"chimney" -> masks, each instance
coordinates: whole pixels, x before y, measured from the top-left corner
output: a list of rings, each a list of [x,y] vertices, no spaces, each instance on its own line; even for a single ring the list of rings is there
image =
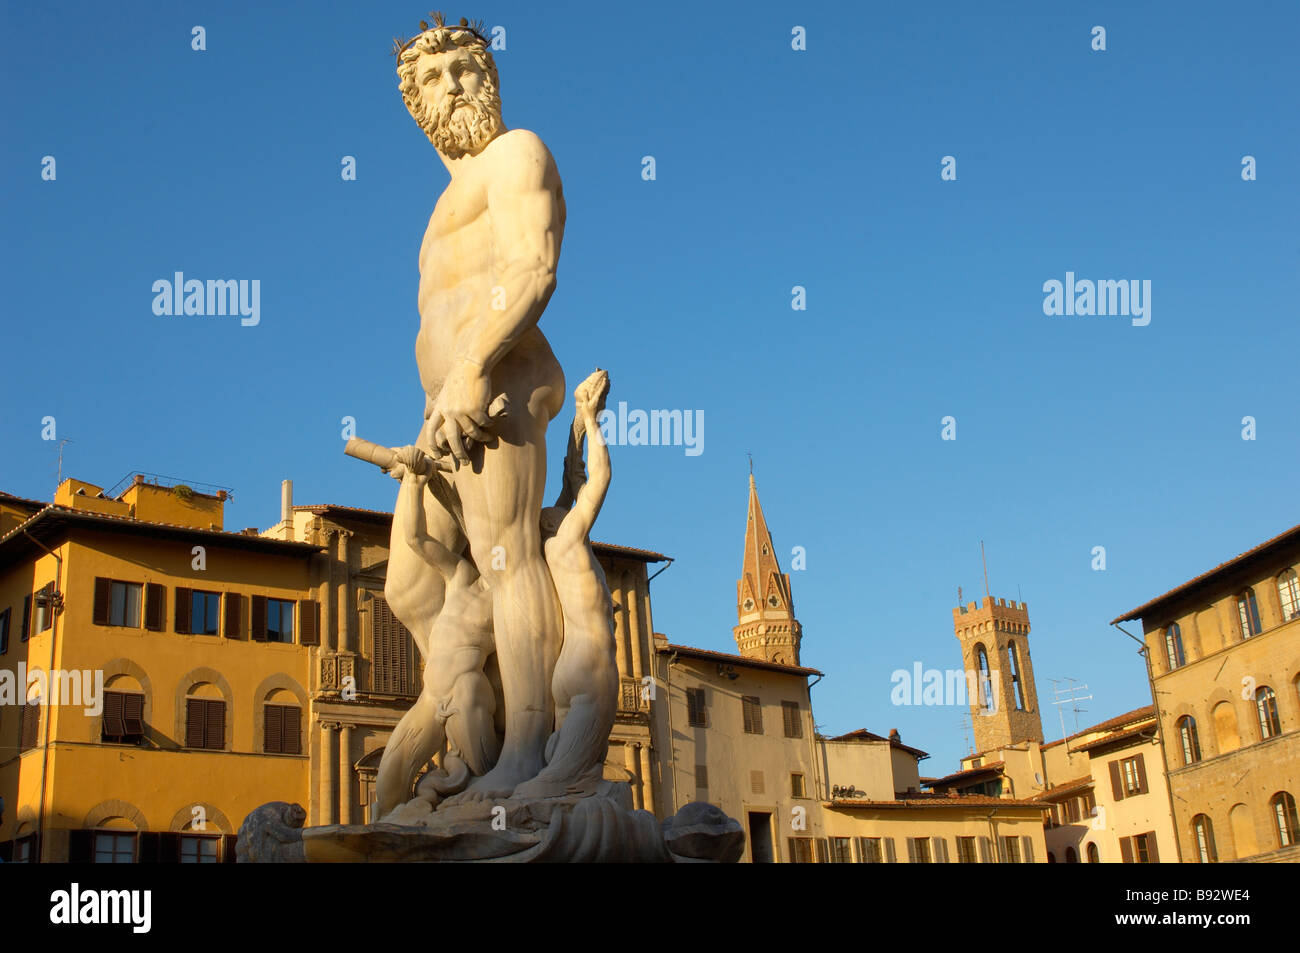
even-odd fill
[[[901,743],[901,737],[899,731],[896,729],[891,729],[889,733],[889,741],[896,743]]]
[[[281,521],[284,527],[285,539],[293,540],[293,525],[292,521],[293,511],[293,487],[291,479],[282,480],[281,491]]]

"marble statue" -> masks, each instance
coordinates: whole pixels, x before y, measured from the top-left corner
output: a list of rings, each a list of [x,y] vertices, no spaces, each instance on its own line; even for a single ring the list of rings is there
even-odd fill
[[[302,829],[306,814],[299,806],[274,801],[249,814],[239,834],[239,857],[244,861],[427,860],[461,861],[735,861],[744,849],[741,826],[713,806],[691,803],[660,824],[651,812],[634,810],[628,783],[605,780],[604,767],[618,696],[612,600],[589,536],[611,484],[610,459],[598,423],[611,383],[599,368],[576,388],[559,499],[545,509],[546,431],[566,397],[563,372],[538,324],[555,289],[566,212],[560,176],[550,152],[534,133],[504,126],[497,71],[481,28],[434,16],[414,39],[395,44],[402,100],[450,173],[450,183],[437,200],[420,248],[416,363],[425,395],[422,424],[412,445],[391,449],[354,438],[346,452],[378,465],[399,483],[384,594],[395,616],[409,629],[426,665],[420,695],[392,733],[379,766],[373,824]]]

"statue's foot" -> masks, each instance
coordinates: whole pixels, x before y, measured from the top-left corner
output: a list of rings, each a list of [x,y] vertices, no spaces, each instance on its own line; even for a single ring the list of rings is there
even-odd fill
[[[538,776],[516,786],[512,795],[514,799],[542,799],[564,797],[574,795],[583,796],[594,794],[603,774],[603,764],[574,775],[565,769],[553,770],[554,765],[543,770]]]
[[[451,806],[492,800],[509,798],[518,784],[528,776],[528,772],[511,765],[498,764],[483,776],[471,780],[467,789],[443,801],[442,806]]]

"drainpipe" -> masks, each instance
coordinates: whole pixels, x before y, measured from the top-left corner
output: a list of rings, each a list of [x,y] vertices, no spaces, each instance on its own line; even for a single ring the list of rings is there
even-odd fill
[[[1161,749],[1161,754],[1165,767],[1165,784],[1174,836],[1175,854],[1179,863],[1183,862],[1181,850],[1181,839],[1178,832],[1178,823],[1168,773],[1169,764],[1166,754],[1167,750],[1163,733],[1163,720],[1155,687],[1150,654],[1144,641],[1129,633],[1113,621],[1112,626],[1140,644],[1139,654],[1143,656],[1147,674],[1149,687],[1155,710],[1157,730]]]
[[[55,680],[54,668],[58,626],[58,620],[60,613],[57,609],[61,602],[61,582],[63,558],[55,552],[50,550],[24,529],[23,534],[47,554],[56,560],[56,575],[55,584],[48,608],[52,615],[51,628],[50,656],[47,671],[47,681],[46,692],[47,696],[53,694],[50,687]],[[36,831],[37,835],[37,847],[36,858],[39,863],[45,854],[44,827],[52,712],[48,711],[45,719],[40,792],[38,806]],[[41,700],[49,708],[51,699],[47,697]],[[25,700],[26,686],[22,686]]]
[[[818,769],[817,734],[815,718],[813,714],[811,698],[811,689],[825,677],[820,674],[807,688],[809,703],[809,712],[812,728],[810,740],[813,772],[813,796],[820,804],[823,790],[820,785],[820,779]],[[825,799],[829,800],[829,791],[827,790]],[[892,766],[892,754],[891,756],[891,768]]]
[[[670,779],[672,790],[672,816],[678,812],[678,794],[676,754],[672,722],[671,672],[678,655],[674,651],[667,660],[665,667],[665,682],[666,702],[668,713],[668,758]]]

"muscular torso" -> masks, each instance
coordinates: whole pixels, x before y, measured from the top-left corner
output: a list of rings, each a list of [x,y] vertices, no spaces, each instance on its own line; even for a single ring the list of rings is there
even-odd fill
[[[450,182],[435,207],[421,245],[418,305],[422,320],[415,350],[422,384],[430,398],[436,397],[457,353],[461,335],[479,318],[493,310],[493,291],[500,269],[509,256],[509,250],[495,248],[488,186],[499,163],[510,159],[509,148],[500,148],[509,133],[495,140]],[[542,187],[554,193],[559,214],[553,228],[557,249],[563,233],[565,211],[559,177],[553,162],[548,162]],[[541,331],[534,326],[518,342],[515,349],[535,354],[544,351],[543,362],[555,360]]]

